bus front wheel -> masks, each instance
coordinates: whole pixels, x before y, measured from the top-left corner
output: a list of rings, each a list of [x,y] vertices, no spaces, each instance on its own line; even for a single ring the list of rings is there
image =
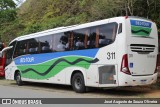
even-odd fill
[[[15,80],[16,78],[16,83],[18,86],[22,86],[23,83],[21,79],[21,75],[20,72],[18,72],[17,71],[16,76]]]
[[[84,81],[84,78],[82,74],[83,73],[77,73],[73,75],[72,80],[72,84],[73,90],[77,92],[78,93],[83,93],[87,90],[86,89]]]

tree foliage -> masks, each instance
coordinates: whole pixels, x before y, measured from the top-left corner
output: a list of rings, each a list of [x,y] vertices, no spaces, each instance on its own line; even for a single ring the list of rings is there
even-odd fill
[[[5,42],[9,42],[12,38],[23,35],[40,31],[57,27],[70,25],[84,23],[97,20],[104,19],[112,17],[121,16],[138,16],[148,18],[156,22],[160,30],[160,4],[159,0],[44,0],[25,0],[27,1],[15,11],[15,5],[12,0],[0,0],[0,24],[2,25],[0,29],[0,35]],[[7,3],[7,6],[3,4]]]
[[[15,7],[16,9],[16,3],[15,5],[14,1],[10,0],[0,0],[0,23],[8,22],[13,21],[16,17],[16,12]]]
[[[0,0],[0,10],[13,9],[17,6],[16,5],[13,0]]]

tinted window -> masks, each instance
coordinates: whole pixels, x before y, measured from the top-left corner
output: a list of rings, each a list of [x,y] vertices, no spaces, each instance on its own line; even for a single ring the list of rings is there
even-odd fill
[[[118,34],[122,33],[122,23],[119,24]]]
[[[56,51],[64,51],[75,50],[86,49],[87,47],[89,30],[87,29],[82,29],[80,30],[70,31],[62,33],[56,34],[53,36],[53,50]]]
[[[90,30],[90,32],[88,32],[89,34],[87,37],[87,48],[99,48],[110,44],[114,42],[116,35],[117,29],[117,25],[118,27],[117,23],[108,23],[110,24],[99,25],[101,26],[96,26],[89,28]],[[87,31],[89,31],[88,29]]]
[[[70,32],[65,32],[67,33],[63,33],[55,34],[53,37],[53,50],[56,51],[64,51],[69,50],[70,47],[71,49],[71,39],[69,39],[70,37]]]
[[[17,47],[15,53],[15,57],[20,55],[29,54],[43,53],[52,52],[67,51],[72,50],[76,50],[94,48],[99,48],[110,44],[114,42],[116,36],[117,30],[117,23],[108,23],[110,24],[106,24],[97,26],[90,27],[88,28],[71,31],[56,34],[42,37],[30,39],[28,40],[18,42]],[[122,25],[120,23],[119,31],[120,30]]]
[[[100,34],[96,34],[100,36],[95,38],[100,39],[97,41],[99,44],[98,48],[99,47],[102,47],[110,44],[114,42],[116,36],[117,28],[117,24],[115,23],[108,23],[110,24],[100,25],[102,26],[97,26],[97,30],[99,30],[96,32]]]
[[[55,34],[53,38],[53,50],[56,51],[62,51],[77,50],[91,48],[99,48],[110,44],[114,42],[117,31],[117,23],[108,23],[110,24],[99,25],[101,26],[96,26],[84,29],[74,30],[75,31],[70,31],[63,33]]]
[[[28,53],[30,54],[34,54],[39,53],[39,43],[37,38],[33,38],[33,39],[26,40],[28,41]]]
[[[25,41],[18,41],[16,47],[15,51],[14,56],[15,57],[22,55],[25,55],[27,52],[27,40],[23,40]]]
[[[88,48],[87,47],[88,37],[88,34],[89,30],[87,29],[80,29],[82,30],[77,30],[73,31],[73,39],[74,37],[73,42],[73,46],[74,48],[72,49],[77,50]]]
[[[45,37],[40,37],[39,39],[40,49],[40,53],[45,53],[54,51],[52,49],[52,36],[43,36]]]
[[[88,41],[87,45],[88,43],[88,48],[95,48],[96,46],[96,36],[98,35],[97,28],[98,27],[91,27],[90,30],[89,39],[88,37]]]

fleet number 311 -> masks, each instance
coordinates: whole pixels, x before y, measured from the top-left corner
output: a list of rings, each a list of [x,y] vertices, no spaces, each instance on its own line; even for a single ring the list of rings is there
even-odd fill
[[[108,52],[107,54],[107,58],[108,60],[113,59],[115,59],[115,52]]]

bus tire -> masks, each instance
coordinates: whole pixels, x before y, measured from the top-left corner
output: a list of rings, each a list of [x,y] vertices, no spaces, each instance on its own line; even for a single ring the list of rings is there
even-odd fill
[[[72,87],[75,92],[79,93],[83,93],[87,90],[86,89],[84,81],[84,78],[82,74],[83,73],[75,73],[72,78]]]
[[[17,72],[16,74],[15,81],[16,79],[16,83],[18,86],[22,86],[23,84],[22,79],[21,81],[21,76],[20,72]]]

